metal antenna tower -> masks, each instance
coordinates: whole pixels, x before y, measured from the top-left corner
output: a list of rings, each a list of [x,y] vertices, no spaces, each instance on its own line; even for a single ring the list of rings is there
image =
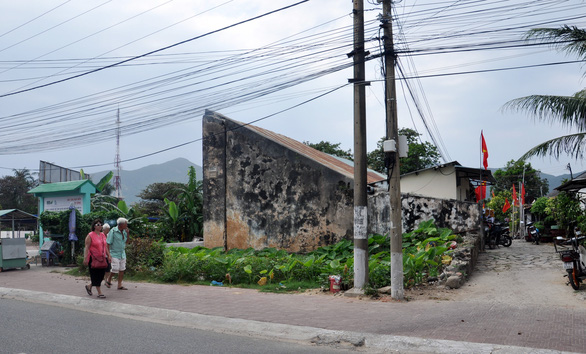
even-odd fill
[[[114,177],[115,195],[117,199],[121,199],[121,183],[120,172],[121,168],[120,161],[121,161],[120,156],[120,110],[118,109],[117,113],[117,117],[116,126],[117,124],[116,133],[116,149],[115,164],[116,172]]]

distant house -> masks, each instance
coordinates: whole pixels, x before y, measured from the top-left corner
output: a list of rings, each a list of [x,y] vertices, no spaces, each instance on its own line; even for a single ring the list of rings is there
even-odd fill
[[[452,162],[439,165],[402,175],[400,181],[401,193],[444,199],[450,199],[465,202],[476,202],[474,190],[482,181],[488,185],[492,185],[496,183],[491,171],[477,168],[473,168],[461,166],[456,160]]]
[[[585,172],[553,189],[558,192],[547,196],[554,196],[561,191],[573,192],[580,193],[586,193],[586,172]]]

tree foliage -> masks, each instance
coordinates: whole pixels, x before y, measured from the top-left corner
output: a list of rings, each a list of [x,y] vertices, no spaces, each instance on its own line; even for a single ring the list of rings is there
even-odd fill
[[[440,154],[435,146],[428,142],[421,142],[419,138],[421,134],[409,128],[401,128],[398,135],[403,135],[407,137],[408,149],[409,149],[407,157],[400,158],[400,175],[434,166],[439,164]],[[368,164],[369,168],[381,173],[386,174],[387,170],[385,166],[385,153],[383,149],[383,143],[386,138],[382,137],[377,143],[377,148],[373,151],[367,154]]]
[[[580,202],[574,193],[570,193],[562,191],[555,197],[547,199],[545,212],[552,217],[560,228],[567,230],[577,225],[584,218],[584,212],[580,206]]]
[[[332,143],[326,141],[322,141],[318,143],[311,143],[305,140],[304,144],[311,147],[315,149],[331,155],[353,160],[353,155],[351,150],[342,150],[340,147],[341,143],[332,144]]]
[[[558,123],[567,128],[577,130],[578,132],[549,140],[536,146],[524,154],[520,159],[525,160],[534,156],[552,156],[557,159],[562,154],[566,154],[577,159],[583,159],[586,146],[586,90],[581,90],[573,95],[566,96],[533,95],[512,100],[506,103],[502,109],[517,111],[525,111],[536,120],[552,123]],[[555,49],[576,55],[582,60],[586,60],[586,30],[568,26],[563,26],[559,28],[539,28],[528,31],[525,37],[526,40],[541,43],[546,43]]]
[[[525,196],[525,202],[529,203],[543,195],[547,195],[549,188],[548,180],[540,178],[540,172],[532,168],[531,163],[527,163],[523,160],[512,160],[506,163],[505,169],[498,169],[493,173],[496,183],[493,189],[496,194],[503,191],[512,191],[512,187],[514,184],[518,194],[520,193],[519,187],[520,183],[524,181],[526,195]],[[509,200],[512,205],[513,201]]]
[[[504,191],[495,192],[495,196],[490,199],[486,206],[490,209],[494,211],[494,215],[495,219],[501,222],[504,222],[506,218],[511,218],[511,214],[514,210],[511,208],[506,212],[503,213],[503,208],[507,200],[512,207],[513,204],[512,197],[512,193],[507,190],[502,190]]]
[[[14,175],[0,178],[0,205],[2,209],[18,209],[31,214],[38,214],[38,206],[36,197],[26,192],[38,185],[38,181],[34,178],[28,169],[13,170]]]
[[[158,186],[150,185],[141,195],[152,198],[152,200],[162,197],[162,205],[159,210],[160,219],[157,223],[158,228],[158,232],[165,241],[191,241],[194,237],[201,236],[203,231],[203,196],[202,181],[197,181],[195,168],[191,166],[188,171],[188,183],[185,184],[172,182],[156,185]]]
[[[137,196],[141,199],[135,207],[139,209],[144,214],[151,216],[161,216],[165,215],[164,211],[165,205],[165,198],[176,203],[179,199],[181,188],[185,185],[178,182],[167,182],[161,183],[157,182],[149,185]]]

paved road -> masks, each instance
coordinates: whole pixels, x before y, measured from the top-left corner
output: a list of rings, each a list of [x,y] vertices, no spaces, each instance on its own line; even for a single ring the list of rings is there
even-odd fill
[[[97,314],[72,309],[20,301],[11,299],[0,299],[0,312],[2,316],[0,323],[0,330],[2,341],[1,353],[25,353],[29,354],[42,353],[130,353],[242,353],[258,354],[291,353],[326,354],[339,353],[338,349],[305,345],[297,343],[278,341],[272,341],[180,327]]]
[[[586,352],[586,302],[582,295],[586,290],[576,293],[565,285],[562,271],[551,246],[547,244],[534,247],[516,239],[512,247],[488,251],[482,254],[476,272],[462,289],[454,290],[442,299],[409,302],[375,301],[328,295],[282,294],[261,293],[247,289],[139,283],[129,283],[129,292],[105,288],[106,300],[98,300],[87,296],[83,287],[85,279],[70,277],[46,268],[34,267],[30,270],[4,272],[0,274],[0,297],[33,298],[38,301],[57,302],[106,313],[115,312],[179,324],[186,323],[197,328],[273,338],[285,338],[334,345],[352,345],[369,348],[390,348],[403,352],[411,350],[448,353],[491,352],[498,350],[511,353],[534,352],[536,348],[555,351]],[[534,295],[540,292],[546,295],[540,298]]]

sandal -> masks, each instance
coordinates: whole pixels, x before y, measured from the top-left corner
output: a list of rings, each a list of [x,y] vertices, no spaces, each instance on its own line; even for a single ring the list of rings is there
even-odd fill
[[[96,296],[98,297],[96,298],[106,298],[106,296],[102,294],[100,294]]]
[[[89,289],[87,284],[86,286],[85,284],[85,287],[87,294],[91,296],[93,295],[91,290],[91,286]]]
[[[116,288],[119,290],[129,290],[123,286],[121,287]]]
[[[106,281],[103,282],[105,282],[105,286],[108,288],[112,288],[111,287],[112,284],[110,282]]]

